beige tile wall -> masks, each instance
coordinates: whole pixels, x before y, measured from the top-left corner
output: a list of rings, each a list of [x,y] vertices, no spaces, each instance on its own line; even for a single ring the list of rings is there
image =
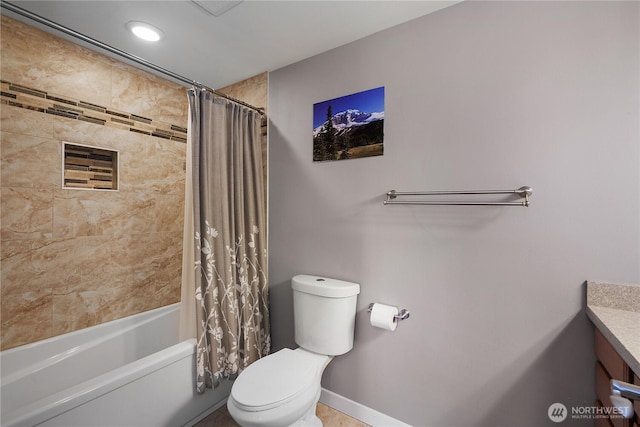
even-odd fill
[[[1,210],[0,235],[0,349],[6,349],[180,301],[180,293],[185,151],[185,143],[129,131],[129,126],[104,126],[8,105],[4,94],[0,110],[0,206]],[[51,95],[99,105],[115,111],[138,115],[161,123],[163,130],[171,125],[187,128],[187,101],[185,88],[9,18],[1,16],[0,76],[3,81],[46,92]],[[120,191],[114,192],[62,189],[61,147],[63,141],[120,150]],[[267,109],[267,73],[224,88],[226,94]],[[263,143],[266,158],[266,133]]]
[[[266,72],[222,88],[219,91],[237,99],[239,99],[256,107],[263,108],[267,111],[268,103],[268,73]]]
[[[6,349],[179,301],[180,296],[185,144],[113,127],[104,126],[4,104],[0,104],[1,277],[1,348]],[[3,81],[141,116],[186,128],[187,105],[185,88],[131,67],[6,17],[2,15],[1,30],[0,74]],[[120,192],[61,189],[61,141],[115,149],[120,152]]]

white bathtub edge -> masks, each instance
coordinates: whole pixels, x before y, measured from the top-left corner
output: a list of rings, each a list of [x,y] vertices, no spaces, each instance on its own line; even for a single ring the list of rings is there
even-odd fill
[[[353,418],[375,427],[377,426],[410,427],[410,425],[393,418],[380,412],[326,389],[322,387],[321,392],[320,402],[328,406],[346,414]]]
[[[9,427],[23,425],[27,421],[33,424],[39,424],[62,412],[66,411],[96,398],[105,393],[105,383],[108,382],[109,390],[126,385],[136,379],[149,374],[161,368],[158,364],[148,364],[148,358],[157,358],[157,354],[153,354],[124,366],[117,370],[115,377],[113,372],[109,372],[45,398],[22,407],[11,413],[3,414],[2,421],[2,427]],[[163,357],[175,359],[173,363],[186,357],[193,357],[195,338],[177,344],[162,351]],[[130,376],[134,372],[138,373],[135,377]]]
[[[39,366],[64,356],[71,347],[75,351],[87,345],[84,337],[88,334],[94,334],[96,330],[104,333],[100,334],[101,339],[106,335],[112,336],[139,324],[147,323],[163,313],[179,310],[180,306],[179,302],[142,312],[89,327],[69,332],[2,351],[0,357],[3,363],[2,372],[9,370],[13,373],[2,375],[3,383],[13,379],[17,375],[23,375],[22,371],[26,369],[32,369],[32,365]],[[15,366],[14,355],[34,348],[39,350],[36,360],[29,356],[27,366]],[[61,348],[58,343],[62,338],[67,342]],[[20,363],[24,362],[24,357],[21,356]]]

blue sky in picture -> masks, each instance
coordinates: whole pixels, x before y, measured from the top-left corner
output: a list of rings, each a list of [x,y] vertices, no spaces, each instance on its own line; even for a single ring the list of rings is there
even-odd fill
[[[313,109],[313,127],[314,129],[323,124],[327,119],[327,108],[330,103],[332,110],[332,114],[336,114],[351,109],[371,113],[384,111],[384,87],[377,88],[329,100],[314,104]]]

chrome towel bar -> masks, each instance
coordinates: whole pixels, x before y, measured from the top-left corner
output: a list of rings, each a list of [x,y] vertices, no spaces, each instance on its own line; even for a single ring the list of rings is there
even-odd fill
[[[484,190],[450,191],[436,191],[414,192],[400,192],[393,190],[386,193],[387,198],[383,203],[386,205],[390,204],[421,205],[455,205],[478,206],[515,206],[528,207],[530,203],[529,199],[533,192],[532,187],[524,186],[514,190]],[[463,195],[498,195],[501,194],[514,194],[519,196],[524,199],[516,202],[502,202],[480,201],[456,201],[434,200],[394,200],[398,197],[403,196],[440,196]]]

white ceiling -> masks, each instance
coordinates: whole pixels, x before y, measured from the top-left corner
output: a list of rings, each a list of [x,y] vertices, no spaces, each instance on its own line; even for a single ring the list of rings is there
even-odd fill
[[[245,0],[217,18],[189,0],[157,1],[9,1],[15,5],[104,43],[135,55],[180,75],[214,88],[219,88],[263,72],[276,69],[454,4],[459,1],[319,1],[303,0],[289,1]],[[160,28],[164,33],[164,39],[154,44],[139,40],[125,30],[125,23],[131,20],[140,20]],[[56,32],[3,9],[2,13],[54,33]],[[221,1],[204,1],[206,6],[218,6]]]

